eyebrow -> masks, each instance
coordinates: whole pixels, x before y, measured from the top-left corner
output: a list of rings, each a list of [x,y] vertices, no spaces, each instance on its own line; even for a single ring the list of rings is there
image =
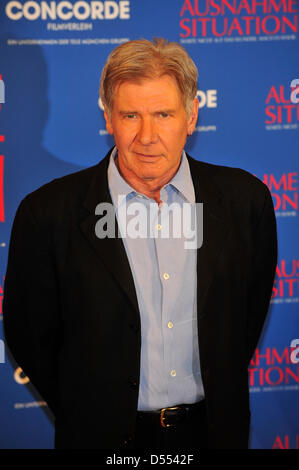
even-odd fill
[[[128,114],[138,114],[138,112],[133,110],[123,110],[119,111],[119,114],[123,115]]]
[[[153,112],[153,114],[160,113],[165,113],[170,114],[175,112],[175,110],[173,109],[165,109],[161,108],[163,109],[159,109]],[[139,112],[135,110],[121,110],[120,109],[119,114],[123,115],[128,114],[139,114]]]

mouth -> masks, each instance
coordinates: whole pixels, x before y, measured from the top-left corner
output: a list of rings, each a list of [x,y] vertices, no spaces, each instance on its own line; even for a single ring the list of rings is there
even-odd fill
[[[145,154],[138,152],[134,152],[137,157],[142,160],[150,162],[154,161],[161,157],[161,155],[159,154]]]

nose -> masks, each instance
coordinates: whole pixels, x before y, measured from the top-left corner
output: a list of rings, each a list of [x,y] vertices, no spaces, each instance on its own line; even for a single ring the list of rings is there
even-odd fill
[[[142,118],[138,131],[138,137],[137,135],[139,142],[143,145],[149,145],[158,141],[158,134],[157,132],[156,125],[152,117]]]

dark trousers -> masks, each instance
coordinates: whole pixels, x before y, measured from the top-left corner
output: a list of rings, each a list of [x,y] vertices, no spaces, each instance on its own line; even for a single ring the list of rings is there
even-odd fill
[[[196,406],[191,408],[184,418],[173,426],[167,427],[162,427],[159,413],[138,413],[136,422],[135,441],[135,449],[150,450],[167,450],[179,452],[185,450],[195,451],[201,449],[208,449],[207,436],[207,423],[205,402],[203,401]]]

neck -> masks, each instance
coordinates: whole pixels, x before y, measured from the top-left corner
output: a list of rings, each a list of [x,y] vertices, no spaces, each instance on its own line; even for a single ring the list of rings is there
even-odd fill
[[[143,194],[148,197],[155,200],[159,205],[162,203],[160,196],[160,192],[163,186],[167,184],[174,176],[179,168],[180,162],[166,174],[159,178],[139,178],[136,174],[119,164],[118,158],[116,158],[116,164],[119,171],[121,175],[130,186],[139,193]]]

